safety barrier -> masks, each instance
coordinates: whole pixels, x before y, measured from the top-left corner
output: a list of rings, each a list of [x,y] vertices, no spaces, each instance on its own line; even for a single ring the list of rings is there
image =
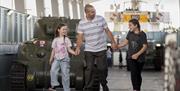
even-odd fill
[[[7,54],[17,54],[18,50],[18,48],[19,44],[0,44],[0,55]]]

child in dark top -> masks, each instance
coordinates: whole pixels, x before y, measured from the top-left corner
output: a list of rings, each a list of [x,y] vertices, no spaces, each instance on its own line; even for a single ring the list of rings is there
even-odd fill
[[[142,30],[141,32],[139,21],[135,19],[131,19],[129,22],[129,28],[130,30],[127,35],[125,40],[123,42],[118,45],[118,48],[124,47],[124,46],[128,45],[128,52],[127,59],[130,63],[131,79],[133,87],[133,90],[136,91],[140,91],[141,89],[141,85],[142,81],[141,72],[144,64],[145,56],[145,52],[147,48],[147,39],[146,35]]]

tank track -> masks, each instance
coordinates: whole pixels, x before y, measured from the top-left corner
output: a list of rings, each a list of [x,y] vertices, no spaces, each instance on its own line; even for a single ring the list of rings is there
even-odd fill
[[[10,83],[11,91],[26,91],[26,70],[25,66],[19,63],[15,62],[12,64],[10,76]]]

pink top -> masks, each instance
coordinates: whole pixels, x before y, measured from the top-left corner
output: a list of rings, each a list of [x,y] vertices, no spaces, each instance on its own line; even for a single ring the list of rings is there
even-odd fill
[[[65,37],[65,42],[63,37],[58,37],[54,39],[52,43],[52,47],[55,51],[55,55],[54,58],[57,59],[62,59],[66,57],[69,57],[68,53],[67,48],[72,46],[70,39],[67,37]]]

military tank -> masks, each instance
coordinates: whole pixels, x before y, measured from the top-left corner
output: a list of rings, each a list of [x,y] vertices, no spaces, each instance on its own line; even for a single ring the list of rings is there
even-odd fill
[[[156,71],[160,71],[164,65],[164,51],[165,49],[164,45],[165,41],[165,37],[167,34],[167,32],[159,31],[154,31],[152,32],[146,32],[148,44],[148,47],[146,51],[146,55],[145,59],[146,57],[145,67],[153,67]]]
[[[78,19],[71,19],[63,17],[41,17],[43,18],[37,20],[35,24],[34,31],[34,38],[21,44],[20,45],[18,49],[18,57],[16,61],[13,61],[13,64],[10,71],[10,83],[11,91],[33,91],[37,89],[46,89],[50,87],[50,67],[49,63],[48,63],[51,51],[51,44],[54,37],[54,31],[58,24],[61,23],[66,23],[69,28],[68,35],[73,43],[71,44],[74,44],[76,35],[75,29],[79,21]],[[82,91],[84,83],[84,69],[85,67],[83,51],[82,51],[80,55],[76,56],[70,55],[71,59],[70,64],[71,68],[70,69],[70,87],[75,89],[77,91]],[[58,79],[61,84],[61,75],[59,72]],[[98,84],[94,86],[98,88],[96,89],[99,89],[99,84]],[[62,87],[62,84],[59,86]]]

